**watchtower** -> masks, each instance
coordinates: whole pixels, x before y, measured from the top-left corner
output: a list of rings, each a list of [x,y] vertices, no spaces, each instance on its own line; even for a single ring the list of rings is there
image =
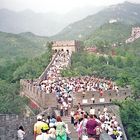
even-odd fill
[[[65,41],[53,41],[52,44],[52,50],[54,50],[56,52],[60,50],[62,50],[70,52],[70,53],[75,52],[80,50],[80,41],[72,40],[69,40]]]

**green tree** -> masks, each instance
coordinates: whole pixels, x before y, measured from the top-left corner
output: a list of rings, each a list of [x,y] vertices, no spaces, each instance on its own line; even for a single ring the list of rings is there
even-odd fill
[[[140,77],[139,75],[136,79],[135,77],[135,81],[134,79],[132,83],[132,88],[133,94],[136,100],[137,99],[140,97]]]
[[[114,58],[113,60],[112,56],[109,56],[107,60],[109,65],[115,65]]]
[[[139,140],[140,136],[140,105],[139,101],[135,101],[131,99],[129,99],[123,102],[119,103],[120,107],[120,114],[122,119],[123,125],[127,131],[127,135],[128,135],[130,140]]]
[[[99,56],[98,60],[99,64],[107,64],[107,61],[105,57],[103,56]]]
[[[129,78],[127,77],[129,77],[127,72],[123,71],[124,72],[118,73],[117,78],[118,76],[117,84],[123,87],[127,85],[129,85]]]
[[[0,112],[3,113],[7,113],[14,114],[12,113],[18,114],[20,113],[22,108],[23,108],[24,102],[24,100],[19,96],[17,95],[19,95],[18,91],[17,84],[10,84],[5,81],[0,81]]]
[[[115,60],[115,65],[119,68],[123,68],[124,64],[123,59],[119,56],[117,56]]]

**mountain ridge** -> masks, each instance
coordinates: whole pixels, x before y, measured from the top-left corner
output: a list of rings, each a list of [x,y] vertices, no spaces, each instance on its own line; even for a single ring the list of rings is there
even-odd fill
[[[115,20],[118,22],[122,22],[125,24],[132,25],[138,23],[140,23],[140,4],[138,4],[127,2],[125,2],[120,4],[109,6],[109,7],[102,10],[95,14],[87,16],[87,17],[81,20],[74,23],[70,24],[60,32],[56,35],[51,38],[54,39],[79,39],[81,40],[93,33],[97,28],[106,23],[109,23],[110,20]]]
[[[10,33],[0,32],[0,65],[4,64],[6,60],[14,61],[19,58],[27,58],[31,59],[38,56],[47,51],[47,46],[48,38],[44,37],[37,36],[31,33],[26,33],[16,34]]]
[[[90,13],[94,13],[100,9],[102,8],[100,7],[91,7],[86,9],[82,8],[80,10],[80,7],[78,12],[76,9],[75,11],[73,10],[65,14],[62,14],[50,12],[43,13],[39,12],[35,12],[29,9],[27,9],[20,11],[14,11],[6,9],[0,9],[0,31],[7,32],[15,33],[17,34],[23,32],[32,32],[35,34],[42,36],[50,36],[55,34],[59,32],[66,26],[72,22],[74,22],[85,17]],[[77,11],[76,14],[73,13],[76,11]]]

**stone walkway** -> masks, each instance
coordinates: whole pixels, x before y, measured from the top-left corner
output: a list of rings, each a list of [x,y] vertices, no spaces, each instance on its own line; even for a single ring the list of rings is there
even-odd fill
[[[68,123],[69,132],[70,130],[71,134],[69,134],[70,140],[78,140],[78,136],[75,129],[74,130],[74,126],[71,124],[70,120],[71,122],[71,120],[70,116],[65,116],[67,117],[62,117],[62,119],[67,125]]]

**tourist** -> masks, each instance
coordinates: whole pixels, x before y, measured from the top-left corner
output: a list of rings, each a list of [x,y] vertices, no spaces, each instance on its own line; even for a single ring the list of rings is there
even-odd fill
[[[90,109],[89,114],[90,114],[94,115],[95,113],[95,108],[94,110],[91,106]]]
[[[50,119],[50,123],[48,123],[54,126],[56,122],[56,120],[55,115],[52,115]]]
[[[40,115],[37,116],[37,121],[34,125],[34,137],[36,140],[36,136],[40,135],[42,133],[41,129],[45,126],[47,129],[48,131],[49,127],[48,124],[42,121],[42,116]]]
[[[74,124],[74,112],[75,114],[74,110],[71,110],[70,114],[71,118],[71,124]]]
[[[23,126],[19,126],[19,128],[17,132],[17,136],[18,140],[24,140],[25,133],[24,130]]]
[[[62,118],[63,114],[63,106],[61,104],[60,111],[60,115]]]
[[[67,140],[66,127],[65,123],[61,121],[63,120],[61,118],[59,115],[56,119],[57,121],[55,125],[56,127],[56,140]]]
[[[98,124],[92,114],[90,114],[90,117],[86,124],[87,132],[88,138],[96,138],[96,130],[95,129],[98,125]]]
[[[48,140],[56,140],[56,129],[55,125],[51,124],[49,124],[50,129],[49,129],[48,133],[51,134],[51,139]]]
[[[83,128],[83,118],[80,118],[77,124],[77,129],[76,130],[78,134],[78,140],[82,140]]]
[[[55,136],[56,137],[54,133],[52,133],[48,134],[48,129],[47,124],[45,127],[44,125],[41,129],[42,133],[36,137],[36,140],[55,140]]]
[[[87,114],[84,114],[84,116],[82,122],[82,140],[87,140],[88,138],[86,131],[86,126],[88,119],[86,118],[88,118]]]

